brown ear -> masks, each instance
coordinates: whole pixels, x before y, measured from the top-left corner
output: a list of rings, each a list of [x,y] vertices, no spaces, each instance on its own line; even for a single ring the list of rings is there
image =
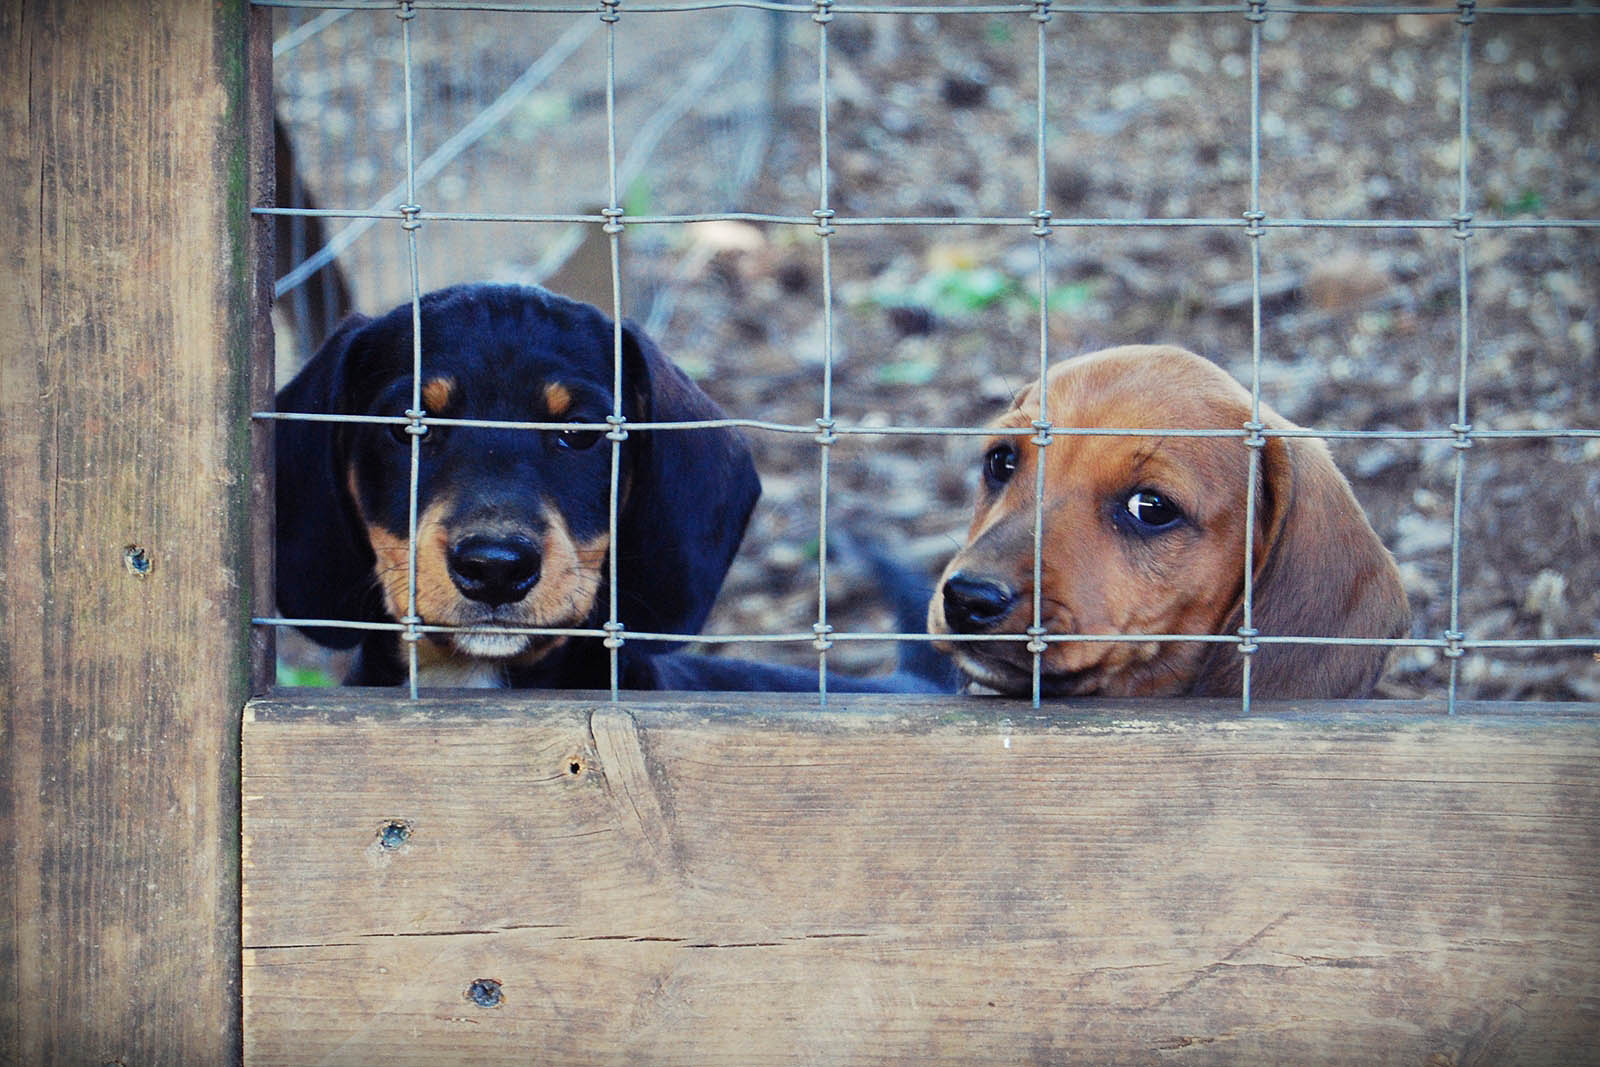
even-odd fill
[[[1398,638],[1409,630],[1409,608],[1394,560],[1378,538],[1323,440],[1273,437],[1263,450],[1253,601],[1253,626],[1263,636]],[[1380,676],[1390,649],[1380,645],[1260,644],[1252,662],[1252,695],[1267,698],[1341,698],[1367,695]],[[1191,691],[1199,695],[1237,695],[1242,688],[1242,656],[1234,645],[1216,645],[1206,659]],[[1242,604],[1236,605],[1224,632],[1234,633],[1242,623]],[[1273,428],[1287,428],[1289,424],[1275,421]]]

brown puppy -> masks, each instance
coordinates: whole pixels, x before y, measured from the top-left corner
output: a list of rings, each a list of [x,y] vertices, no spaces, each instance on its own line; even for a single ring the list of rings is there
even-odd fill
[[[1234,634],[1242,624],[1248,452],[1241,439],[1228,437],[1057,436],[1041,450],[1025,436],[997,436],[986,442],[982,480],[967,544],[950,563],[930,604],[929,627],[933,634],[1023,634],[1032,623],[1036,462],[1044,465],[1041,622],[1049,634]],[[1408,607],[1396,568],[1320,439],[1270,437],[1262,451],[1253,531],[1253,624],[1261,636],[1396,638],[1408,631]],[[1250,418],[1250,395],[1233,378],[1200,356],[1172,346],[1127,346],[1074,358],[1055,366],[1048,378],[1047,418],[1057,428],[1239,430]],[[1046,695],[1239,695],[1243,659],[1236,644],[1149,640],[1050,642],[1042,654],[1041,685]],[[1383,669],[1386,647],[1260,644],[1252,669],[1252,694],[1278,698],[1349,697],[1369,692]],[[939,643],[977,684],[1011,694],[1032,692],[1032,654],[1021,640]],[[1041,415],[1037,383],[995,425],[1027,429]],[[1263,406],[1260,419],[1268,430],[1294,429],[1293,424]]]

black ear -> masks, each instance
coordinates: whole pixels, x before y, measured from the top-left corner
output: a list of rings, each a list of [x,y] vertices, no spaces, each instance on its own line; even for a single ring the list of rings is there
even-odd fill
[[[378,621],[384,619],[373,576],[374,556],[347,489],[343,437],[338,424],[318,421],[279,420],[275,426],[276,596],[280,613],[290,618]],[[370,320],[355,314],[343,321],[310,361],[277,395],[277,411],[322,414],[344,413],[346,365],[353,344]],[[359,644],[366,634],[358,629],[302,627],[308,637],[327,647],[348,648]]]
[[[631,453],[629,490],[618,521],[619,619],[629,630],[691,634],[698,632],[714,602],[761,490],[750,451],[739,431],[728,427],[630,432],[623,453]],[[627,322],[623,332],[624,385],[637,410],[628,412],[629,421],[654,422],[702,421],[727,417],[639,328]],[[652,651],[666,647],[652,642]]]

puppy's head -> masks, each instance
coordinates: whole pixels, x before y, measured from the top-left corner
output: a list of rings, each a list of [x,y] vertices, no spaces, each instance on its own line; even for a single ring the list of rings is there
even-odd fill
[[[1255,525],[1246,530],[1249,455],[1237,437],[1085,436],[1058,434],[1041,450],[1025,436],[995,436],[984,445],[981,485],[967,544],[950,563],[930,606],[930,631],[939,634],[1021,634],[1032,624],[1037,464],[1044,463],[1039,593],[1041,621],[1047,632],[1092,635],[1227,634],[1241,625],[1245,537],[1254,543],[1254,625],[1261,633],[1303,636],[1393,637],[1404,631],[1406,607],[1396,570],[1320,440],[1269,438],[1260,466]],[[1130,345],[1059,363],[1048,378],[1047,416],[1054,426],[1141,430],[1239,430],[1250,417],[1250,396],[1237,382],[1204,359],[1176,348]],[[1040,661],[1042,690],[1049,695],[1238,694],[1240,686],[1239,654],[1232,645],[1138,639],[1048,643]],[[1252,691],[1264,696],[1352,695],[1371,687],[1384,662],[1383,648],[1268,645],[1258,650]],[[1032,655],[1022,642],[951,642],[944,647],[976,682],[1010,694],[1032,690]],[[999,428],[1028,428],[1041,415],[1037,385],[997,422]],[[1272,429],[1291,425],[1264,407],[1261,419]]]
[[[618,545],[612,545],[609,520],[612,450],[601,425],[614,411],[614,332],[610,319],[591,307],[531,287],[463,286],[427,295],[421,302],[421,404],[428,416],[454,419],[572,424],[574,428],[536,431],[485,426],[432,426],[421,436],[417,468],[414,611],[423,624],[461,628],[432,636],[418,648],[426,663],[466,658],[537,663],[566,638],[497,632],[506,627],[577,628],[603,615],[608,553],[618,551],[622,622],[629,628],[693,633],[709,609],[759,488],[742,441],[728,430],[631,432],[622,447]],[[286,421],[278,429],[278,599],[291,617],[377,621],[403,619],[412,608],[410,520],[411,436],[403,425]],[[280,411],[402,416],[413,404],[413,336],[410,304],[375,319],[355,318],[344,324],[278,398]],[[624,413],[630,422],[700,420],[722,413],[630,325],[622,329]],[[312,637],[346,648],[363,639],[358,629],[311,628]]]

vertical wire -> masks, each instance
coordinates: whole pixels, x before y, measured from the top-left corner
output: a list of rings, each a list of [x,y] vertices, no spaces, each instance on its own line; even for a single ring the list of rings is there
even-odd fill
[[[1456,422],[1450,427],[1454,434],[1455,461],[1451,539],[1450,618],[1445,654],[1449,661],[1448,714],[1456,713],[1463,635],[1460,624],[1461,542],[1466,452],[1472,443],[1468,418],[1468,371],[1470,351],[1469,292],[1470,189],[1468,172],[1470,144],[1470,78],[1471,28],[1475,18],[1474,0],[1459,0],[1460,47],[1458,203],[1453,234],[1458,243],[1458,349]]]
[[[406,203],[400,207],[407,240],[412,322],[412,395],[407,417],[411,420],[406,429],[411,438],[408,488],[407,609],[402,638],[407,650],[407,672],[409,696],[414,700],[418,695],[418,664],[417,643],[422,635],[417,628],[421,621],[417,613],[417,545],[419,520],[418,509],[421,443],[427,427],[419,421],[424,415],[422,404],[422,349],[420,303],[421,288],[416,231],[420,225],[418,217],[420,209],[416,202],[413,73],[410,25],[416,14],[410,0],[400,0],[397,16],[401,21],[403,61]]]
[[[606,220],[602,229],[609,237],[613,320],[613,410],[607,421],[611,426],[606,438],[612,443],[608,507],[608,570],[609,602],[604,645],[608,653],[609,698],[614,703],[620,701],[620,654],[623,626],[620,620],[619,563],[618,558],[621,448],[628,435],[623,406],[623,324],[620,263],[621,208],[619,202],[616,132],[616,29],[620,0],[601,0],[604,9],[600,17],[606,26],[606,99],[608,167],[608,206],[601,212]]]
[[[816,422],[819,431],[815,439],[819,446],[818,547],[818,616],[813,628],[818,659],[818,702],[825,708],[827,704],[827,653],[832,645],[827,603],[828,505],[830,482],[831,447],[836,440],[832,410],[833,362],[833,291],[830,237],[836,232],[831,223],[835,213],[829,206],[828,41],[827,28],[833,17],[830,9],[834,0],[816,0],[812,19],[818,25],[819,73],[819,208],[812,213],[817,220],[816,232],[821,240],[821,263],[823,298],[823,352],[822,415]]]
[[[1042,615],[1042,588],[1045,480],[1044,448],[1051,444],[1051,425],[1048,414],[1047,384],[1049,367],[1049,307],[1048,240],[1051,234],[1046,159],[1047,98],[1046,25],[1051,17],[1049,0],[1037,0],[1032,17],[1036,22],[1037,84],[1036,144],[1037,206],[1030,216],[1035,221],[1039,279],[1039,417],[1034,424],[1035,468],[1032,577],[1032,617],[1027,648],[1032,656],[1031,670],[1032,706],[1038,708],[1042,701],[1043,655],[1047,648]]]
[[[1258,649],[1254,619],[1254,536],[1258,503],[1257,483],[1265,440],[1261,435],[1261,337],[1262,333],[1261,244],[1265,214],[1261,207],[1260,191],[1261,179],[1261,48],[1262,26],[1266,18],[1265,0],[1252,0],[1249,13],[1251,58],[1250,101],[1250,172],[1249,209],[1245,215],[1251,262],[1251,419],[1245,424],[1248,465],[1244,535],[1242,611],[1238,650],[1241,657],[1241,714],[1251,713],[1254,655]]]

